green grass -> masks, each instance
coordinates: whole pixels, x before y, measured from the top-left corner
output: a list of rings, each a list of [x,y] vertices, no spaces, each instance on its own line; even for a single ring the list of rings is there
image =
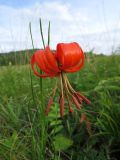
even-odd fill
[[[119,159],[120,145],[120,124],[119,126],[120,109],[119,105],[120,99],[120,55],[103,56],[89,55],[88,53],[85,66],[82,70],[76,73],[67,75],[69,78],[72,85],[76,90],[80,91],[89,98],[92,102],[90,106],[84,105],[83,109],[87,114],[92,125],[92,135],[88,134],[85,124],[80,124],[80,117],[81,113],[77,111],[72,115],[67,112],[62,120],[59,116],[58,96],[56,97],[50,113],[48,117],[45,117],[41,103],[40,80],[32,74],[32,85],[34,98],[32,94],[30,72],[30,67],[28,64],[24,65],[15,65],[1,66],[0,69],[0,160],[100,160]],[[43,99],[45,106],[42,106],[45,108],[52,89],[55,83],[55,79],[47,78],[43,80]],[[67,104],[64,105],[67,109]]]

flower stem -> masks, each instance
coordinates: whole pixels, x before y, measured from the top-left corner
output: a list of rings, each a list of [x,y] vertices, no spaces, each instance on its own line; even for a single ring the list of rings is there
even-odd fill
[[[31,89],[33,101],[35,106],[36,106],[35,98],[34,93],[33,86],[33,82],[32,77],[31,68],[29,68],[30,70],[30,77]],[[29,24],[29,28],[31,40],[33,49],[34,51],[34,46],[33,39],[31,25],[31,21]]]
[[[42,22],[40,17],[40,23],[39,21],[40,25],[40,32],[42,40],[43,46],[44,50],[45,49],[45,45],[43,33],[42,26]],[[41,99],[42,109],[43,107],[43,87],[42,78],[40,78],[40,87]],[[42,74],[42,70],[40,70],[40,74]]]

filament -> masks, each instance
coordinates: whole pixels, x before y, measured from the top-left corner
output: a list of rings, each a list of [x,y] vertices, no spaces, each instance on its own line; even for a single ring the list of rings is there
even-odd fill
[[[65,77],[63,73],[63,75],[64,85],[66,90],[68,93],[68,94],[72,96],[72,95],[69,90],[67,82]]]
[[[76,92],[72,87],[69,81],[68,80],[67,76],[66,75],[65,73],[64,75],[64,79],[65,79],[68,86],[71,91],[71,92],[75,93]]]
[[[64,95],[63,90],[63,85],[62,78],[62,74],[61,76],[62,72],[60,75],[60,83],[61,93],[61,97],[65,96]]]

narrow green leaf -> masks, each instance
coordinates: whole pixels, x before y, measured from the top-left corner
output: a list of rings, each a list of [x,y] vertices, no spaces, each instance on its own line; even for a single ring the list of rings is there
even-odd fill
[[[50,44],[50,22],[49,20],[48,31],[48,47]]]
[[[29,23],[29,27],[31,39],[33,49],[34,49],[33,36],[32,35],[31,22]]]
[[[40,20],[40,30],[42,41],[44,49],[45,49],[45,44],[43,35],[42,24],[41,17]]]

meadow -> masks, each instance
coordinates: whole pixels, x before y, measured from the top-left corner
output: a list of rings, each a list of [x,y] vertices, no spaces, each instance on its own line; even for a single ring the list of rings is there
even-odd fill
[[[120,54],[113,54],[108,56],[102,55],[96,55],[91,52],[86,53],[86,59],[84,68],[78,72],[73,74],[68,74],[69,79],[73,87],[85,95],[92,103],[88,106],[84,104],[80,112],[76,109],[74,113],[70,113],[66,110],[64,117],[62,119],[59,114],[58,93],[52,106],[51,111],[47,117],[45,116],[44,111],[51,93],[56,78],[47,78],[43,80],[43,90],[41,96],[40,79],[31,72],[31,68],[29,61],[32,51],[18,52],[0,55],[0,160],[119,160],[120,158],[120,85]],[[80,118],[83,111],[86,112],[90,126],[88,127],[85,122],[80,121]],[[67,103],[65,103],[65,108],[68,108]]]

